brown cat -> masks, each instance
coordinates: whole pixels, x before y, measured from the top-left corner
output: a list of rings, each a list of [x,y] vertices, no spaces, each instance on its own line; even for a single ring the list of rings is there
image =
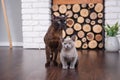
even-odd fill
[[[65,23],[66,25],[65,21],[66,23],[66,17],[64,16],[65,17],[59,16],[54,16],[53,14],[52,18],[52,22],[44,38],[45,45],[46,51],[46,62],[45,66],[47,67],[50,66],[50,62],[53,60],[54,65],[57,66],[58,65],[56,60],[57,58],[58,53],[60,53],[62,46],[61,37],[62,39],[62,30],[66,27]]]

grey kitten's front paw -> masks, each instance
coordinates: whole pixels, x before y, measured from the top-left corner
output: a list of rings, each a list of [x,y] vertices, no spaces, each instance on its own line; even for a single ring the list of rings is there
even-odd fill
[[[68,66],[63,66],[62,68],[64,69],[68,69]]]
[[[75,67],[74,66],[70,66],[70,69],[75,69]]]

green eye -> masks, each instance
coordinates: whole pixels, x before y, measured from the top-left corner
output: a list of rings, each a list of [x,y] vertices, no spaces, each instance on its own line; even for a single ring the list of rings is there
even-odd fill
[[[65,45],[67,44],[65,43],[64,43]]]

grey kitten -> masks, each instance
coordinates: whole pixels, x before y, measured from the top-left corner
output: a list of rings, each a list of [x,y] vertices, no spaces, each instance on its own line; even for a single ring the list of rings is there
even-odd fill
[[[78,59],[78,55],[77,51],[75,47],[74,40],[75,42],[75,36],[70,37],[72,38],[67,38],[62,41],[62,49],[60,55],[60,60],[62,64],[62,68],[65,69],[69,69],[67,68],[74,69]],[[69,63],[69,64],[68,65],[68,63]]]

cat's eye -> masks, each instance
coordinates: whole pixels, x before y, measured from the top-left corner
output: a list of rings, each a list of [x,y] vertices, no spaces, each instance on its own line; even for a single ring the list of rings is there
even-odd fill
[[[68,43],[63,43],[66,45]]]
[[[66,24],[66,21],[63,22]]]
[[[61,21],[58,21],[58,24],[61,24]]]

